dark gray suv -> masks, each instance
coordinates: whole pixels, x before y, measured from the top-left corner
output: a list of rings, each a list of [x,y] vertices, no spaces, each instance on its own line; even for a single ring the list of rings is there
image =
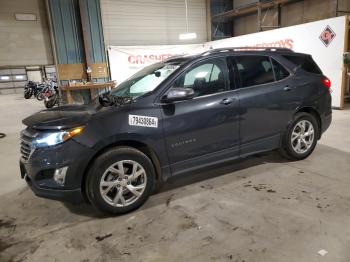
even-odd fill
[[[27,128],[21,132],[21,156],[20,163],[21,175],[37,196],[74,202],[88,201],[99,210],[113,214],[131,211],[144,203],[156,186],[170,177],[188,173],[193,170],[266,151],[278,149],[285,157],[296,160],[303,159],[312,153],[318,140],[331,123],[331,106],[330,81],[323,74],[310,55],[296,53],[287,49],[269,48],[263,49],[232,48],[211,50],[200,55],[177,57],[147,67],[120,84],[117,89],[101,96],[98,104],[64,106],[42,111],[23,120]]]

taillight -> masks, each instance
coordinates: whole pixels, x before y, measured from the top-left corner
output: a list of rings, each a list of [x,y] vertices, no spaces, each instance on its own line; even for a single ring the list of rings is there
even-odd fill
[[[322,79],[322,83],[326,88],[330,89],[331,87],[331,83],[330,79],[326,78],[324,78]]]

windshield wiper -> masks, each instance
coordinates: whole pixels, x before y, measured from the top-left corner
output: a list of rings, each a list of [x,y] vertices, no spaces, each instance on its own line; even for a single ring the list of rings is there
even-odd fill
[[[129,104],[133,102],[134,98],[130,96],[118,96],[110,95],[110,98],[113,104],[113,105],[117,106],[122,105]]]
[[[119,96],[113,95],[109,93],[105,93],[105,94],[99,96],[99,103],[103,106],[105,107],[114,105],[115,106],[119,106],[132,103],[134,100],[134,98],[130,96]]]

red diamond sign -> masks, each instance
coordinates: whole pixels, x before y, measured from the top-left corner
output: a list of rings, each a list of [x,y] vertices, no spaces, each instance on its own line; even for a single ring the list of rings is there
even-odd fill
[[[327,47],[329,46],[332,41],[335,37],[336,35],[334,31],[330,28],[331,27],[327,25],[325,29],[323,31],[319,37],[319,38],[323,44]]]

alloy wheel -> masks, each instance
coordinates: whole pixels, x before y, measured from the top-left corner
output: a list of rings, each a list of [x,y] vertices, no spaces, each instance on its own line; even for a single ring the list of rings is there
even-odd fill
[[[299,154],[303,154],[309,150],[312,146],[313,142],[315,138],[314,136],[315,132],[313,124],[310,121],[306,120],[301,120],[294,126],[291,137],[291,144],[294,151]]]
[[[108,167],[106,171],[103,174],[100,181],[100,193],[103,199],[109,204],[116,207],[125,207],[130,205],[139,199],[142,195],[146,187],[147,181],[147,176],[145,170],[138,162],[131,160],[123,160],[115,163]]]

